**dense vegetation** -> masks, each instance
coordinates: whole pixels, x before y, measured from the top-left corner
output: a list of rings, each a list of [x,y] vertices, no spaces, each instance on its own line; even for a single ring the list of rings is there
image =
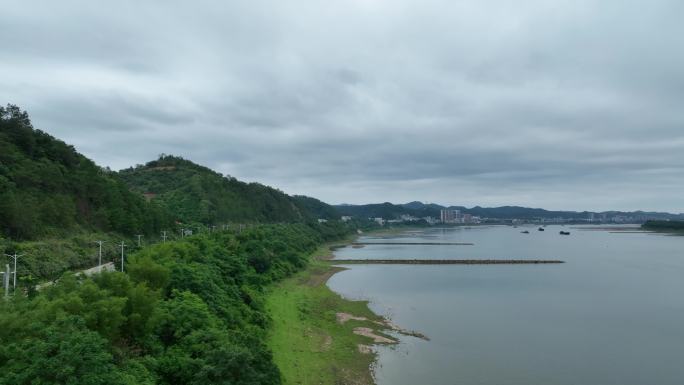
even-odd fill
[[[131,256],[127,273],[104,273],[89,279],[66,274],[55,285],[29,297],[18,295],[0,304],[0,384],[279,384],[280,374],[263,342],[270,321],[264,309],[263,299],[265,286],[285,277],[307,264],[309,255],[320,242],[345,235],[349,230],[339,223],[319,224],[261,225],[238,232],[222,231],[146,247]]]
[[[648,221],[641,226],[645,229],[657,231],[684,231],[684,221]]]
[[[178,216],[181,221],[207,224],[212,225],[238,221],[251,222],[292,222],[312,220],[320,218],[332,219],[339,216],[334,208],[313,198],[297,196],[292,197],[276,189],[256,183],[246,183],[229,176],[224,176],[210,169],[176,156],[161,155],[159,159],[142,166],[121,170],[120,175],[132,189],[149,196],[153,202],[159,203]]]
[[[137,194],[131,193],[126,185],[112,172],[101,168],[75,151],[73,147],[39,130],[33,128],[27,113],[12,105],[0,108],[0,235],[14,239],[32,239],[52,234],[63,234],[81,228],[90,230],[113,231],[125,234],[150,234],[171,223],[171,217],[153,203],[148,203]]]

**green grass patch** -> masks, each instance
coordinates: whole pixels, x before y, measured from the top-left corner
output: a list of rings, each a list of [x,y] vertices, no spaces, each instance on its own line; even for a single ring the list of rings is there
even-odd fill
[[[347,301],[326,286],[327,279],[338,270],[314,257],[308,269],[272,287],[267,297],[266,308],[273,321],[268,344],[273,353],[275,362],[281,371],[284,384],[373,384],[370,367],[375,360],[375,355],[359,353],[358,344],[371,345],[373,340],[353,333],[355,327],[364,326],[378,329],[377,325],[371,322],[382,319],[369,309],[366,301]],[[339,311],[366,318],[372,321],[360,321],[350,320],[343,324],[338,323],[336,315]],[[328,246],[319,249],[317,257],[330,253]]]

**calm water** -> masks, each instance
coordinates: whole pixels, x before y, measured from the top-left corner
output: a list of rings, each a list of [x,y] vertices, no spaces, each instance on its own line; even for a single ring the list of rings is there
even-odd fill
[[[419,331],[430,337],[431,342],[402,336],[399,346],[379,348],[379,367],[375,373],[380,385],[426,384],[547,385],[602,385],[684,384],[684,238],[641,233],[615,234],[604,231],[581,231],[570,227],[548,226],[545,232],[536,232],[536,227],[518,228],[500,226],[465,229],[432,229],[389,237],[365,237],[360,241],[433,242],[474,242],[475,246],[368,246],[356,249],[349,247],[336,251],[337,258],[537,258],[566,260],[562,265],[490,265],[472,266],[450,265],[391,266],[356,265],[332,277],[328,284],[334,290],[349,298],[370,300],[372,310],[391,318],[402,327]],[[558,235],[560,229],[572,231],[571,237]],[[529,235],[519,233],[525,229],[531,230]]]

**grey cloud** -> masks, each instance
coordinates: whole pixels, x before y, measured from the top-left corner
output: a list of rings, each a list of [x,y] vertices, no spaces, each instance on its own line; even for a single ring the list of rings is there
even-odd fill
[[[679,1],[533,1],[524,3],[499,0],[453,2],[444,0],[404,1],[362,0],[345,1],[121,2],[103,4],[73,0],[61,2],[16,2],[3,6],[0,21],[3,47],[0,51],[0,99],[26,107],[36,126],[71,143],[98,162],[116,169],[146,162],[162,152],[181,155],[239,178],[271,184],[291,193],[309,194],[332,203],[425,200],[447,204],[482,205],[521,204],[559,209],[654,209],[683,211],[684,142],[684,85],[681,14],[684,8]]]

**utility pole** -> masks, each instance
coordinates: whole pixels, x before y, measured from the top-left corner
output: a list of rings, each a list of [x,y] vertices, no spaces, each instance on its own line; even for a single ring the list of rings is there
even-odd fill
[[[125,271],[124,270],[124,247],[126,246],[124,242],[125,241],[122,241],[120,247],[121,245],[121,272]]]
[[[13,290],[16,290],[17,269],[17,261],[18,257],[20,257],[24,255],[25,254],[17,254],[16,252],[12,255],[8,254],[4,254],[7,256],[11,258],[13,258],[14,262],[13,282]]]
[[[5,297],[8,297],[9,295],[9,281],[10,269],[10,265],[8,264],[6,264],[6,271],[4,274],[3,281],[5,293]]]
[[[167,236],[166,231],[162,231],[162,237],[163,243],[165,243]]]
[[[141,237],[142,239],[143,235],[139,234],[135,236],[137,237],[137,246],[140,247],[141,245]]]
[[[100,272],[102,268],[102,245],[105,241],[98,240],[100,241],[95,241],[95,243],[98,243],[99,247],[99,260],[98,264],[99,270]]]
[[[184,238],[185,229],[183,228],[180,229],[181,238]]]

